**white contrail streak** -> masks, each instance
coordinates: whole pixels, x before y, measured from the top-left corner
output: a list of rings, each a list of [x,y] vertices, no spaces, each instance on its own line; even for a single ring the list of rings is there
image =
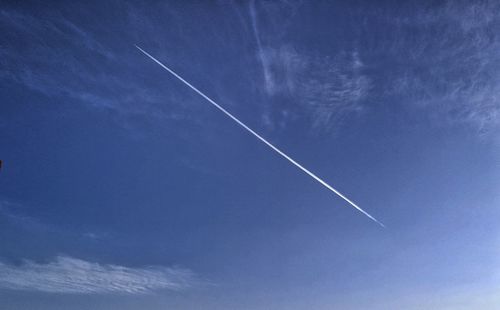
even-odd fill
[[[213,105],[238,124],[268,146],[273,150],[297,167],[317,181],[331,191],[338,195],[356,209],[375,222],[384,227],[384,225],[349,199],[324,181],[313,173],[301,165],[265,139],[250,128],[214,101],[207,96],[176,73],[170,69],[148,53],[141,48],[139,46],[135,45],[137,49],[138,49],[147,56],[181,81]]]

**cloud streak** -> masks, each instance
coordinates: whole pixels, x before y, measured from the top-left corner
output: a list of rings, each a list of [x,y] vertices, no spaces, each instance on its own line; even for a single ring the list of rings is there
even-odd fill
[[[94,263],[66,256],[59,256],[53,261],[46,263],[38,263],[31,261],[25,261],[20,265],[16,266],[0,262],[0,288],[4,289],[45,292],[50,293],[91,294],[143,294],[152,292],[156,290],[172,290],[176,291],[186,289],[192,286],[194,282],[194,274],[190,270],[178,268],[152,267],[142,268],[133,268],[116,265]]]
[[[17,213],[12,210],[15,204],[9,202],[4,200],[0,200],[0,219],[5,219],[9,222],[24,228],[26,229],[35,230],[41,231],[48,230],[48,226],[42,223],[36,219],[28,216]]]
[[[282,107],[280,113],[269,113],[272,107],[267,108],[268,113],[264,117],[266,125],[273,127],[277,121],[281,125],[297,115],[304,115],[314,130],[326,130],[338,125],[344,116],[364,110],[363,101],[369,96],[372,85],[371,79],[364,72],[364,64],[357,50],[340,51],[337,55],[325,56],[309,51],[297,49],[293,43],[285,39],[286,34],[300,3],[277,2],[270,4],[263,4],[260,11],[253,0],[249,5],[249,18],[257,49],[256,56],[262,70],[263,86],[264,93],[271,99],[283,98],[288,104]],[[260,26],[264,29],[261,33]]]
[[[266,90],[269,93],[275,93],[275,88],[274,81],[270,71],[270,61],[263,49],[258,27],[257,15],[255,5],[255,1],[251,1],[249,7],[252,28],[257,45],[258,50],[257,53],[258,57],[259,57],[262,68]]]
[[[145,81],[130,74],[124,74],[122,70],[127,56],[125,51],[120,51],[102,43],[95,32],[57,12],[43,11],[42,19],[22,10],[4,9],[0,11],[0,26],[6,30],[6,39],[0,48],[0,80],[13,82],[48,98],[57,103],[75,103],[97,110],[110,111],[120,116],[143,116],[153,119],[176,119],[185,117],[178,112],[165,109],[165,101],[176,99],[172,96],[153,94],[149,91]],[[125,72],[130,72],[135,69],[129,66]]]
[[[393,6],[379,6],[378,10],[352,9],[338,13],[352,17],[347,21],[339,19],[339,28],[347,30],[338,33],[334,30],[314,29],[317,40],[345,42],[333,48],[316,47],[312,50],[299,39],[307,35],[308,27],[299,27],[307,17],[309,3],[278,1],[274,2],[250,2],[242,6],[245,13],[238,17],[244,24],[244,32],[221,31],[217,22],[202,32],[208,38],[237,45],[247,41],[252,43],[232,59],[250,59],[256,70],[250,70],[247,81],[255,91],[250,95],[260,98],[263,124],[271,128],[284,128],[298,121],[315,130],[329,131],[348,117],[395,102],[413,113],[416,107],[434,123],[447,126],[459,124],[474,128],[482,134],[500,126],[500,53],[499,18],[495,13],[500,7],[495,1],[466,2],[446,2],[431,9],[416,3],[407,12]],[[172,92],[151,92],[151,81],[137,76],[125,51],[107,39],[105,32],[91,28],[83,21],[52,10],[44,10],[39,14],[6,7],[0,11],[0,26],[7,30],[4,42],[0,48],[0,80],[18,83],[57,102],[66,101],[83,103],[91,107],[127,116],[145,116],[152,119],[183,119],[189,117],[188,105],[165,105],[169,101],[179,102],[179,95]],[[175,22],[169,23],[147,18],[148,11],[129,4],[122,31],[134,41],[147,36],[173,55],[182,53],[173,51],[167,41],[194,50],[203,50],[199,39],[185,29],[198,29],[187,22],[183,25],[184,15],[175,5],[160,5],[154,8]],[[243,41],[234,40],[235,33],[242,34]],[[215,10],[204,17],[213,19]],[[226,90],[220,97],[231,93]],[[178,55],[176,61],[184,59]],[[182,108],[174,111],[173,106]]]
[[[275,110],[287,111],[288,118],[279,121],[289,123],[293,116],[302,115],[309,119],[314,129],[327,130],[340,123],[346,117],[372,108],[379,104],[391,104],[396,101],[413,114],[417,108],[435,125],[453,126],[459,124],[475,129],[482,135],[500,127],[500,57],[498,51],[500,47],[500,20],[496,13],[500,8],[496,1],[465,2],[447,1],[430,9],[415,2],[408,11],[399,6],[382,6],[368,13],[365,8],[348,10],[342,13],[353,17],[348,21],[339,21],[339,27],[346,27],[346,34],[333,32],[328,38],[348,42],[333,53],[314,50],[310,50],[293,40],[297,27],[289,27],[300,22],[300,16],[280,13],[287,8],[283,1],[270,4],[251,3],[249,7],[249,19],[256,45],[256,59],[262,69],[262,88],[269,99],[285,98],[286,104],[267,108],[266,123],[273,125],[282,114]]]
[[[477,129],[481,133],[487,133],[500,125],[500,64],[500,57],[498,52],[500,45],[499,24],[500,20],[495,12],[500,9],[500,5],[496,1],[464,2],[449,1],[431,10],[418,6],[411,10],[411,14],[395,14],[391,9],[374,17],[373,22],[392,28],[391,34],[377,40],[377,47],[371,51],[373,58],[379,57],[385,60],[383,69],[378,62],[372,63],[385,71],[388,83],[380,85],[380,89],[386,89],[384,96],[393,98],[411,106],[424,109],[435,121],[444,125],[462,123]]]

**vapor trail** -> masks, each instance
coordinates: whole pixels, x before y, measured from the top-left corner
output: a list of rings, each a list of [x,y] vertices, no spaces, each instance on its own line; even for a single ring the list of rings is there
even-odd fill
[[[250,128],[230,113],[195,87],[185,80],[180,76],[148,53],[141,48],[139,46],[135,45],[137,49],[138,49],[147,56],[181,81],[213,105],[238,124],[268,146],[273,150],[297,167],[317,181],[328,189],[336,194],[347,202],[353,207],[372,220],[381,226],[385,228],[385,226],[380,222],[349,199],[324,181],[313,173],[301,165],[265,139]]]

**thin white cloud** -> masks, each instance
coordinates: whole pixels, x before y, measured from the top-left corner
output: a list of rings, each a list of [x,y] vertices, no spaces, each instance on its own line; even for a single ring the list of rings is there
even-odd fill
[[[263,86],[266,95],[271,98],[284,97],[289,104],[278,114],[273,107],[268,107],[262,118],[263,123],[268,127],[282,127],[298,114],[304,115],[314,129],[329,129],[334,126],[346,115],[360,112],[363,108],[362,102],[369,95],[372,84],[370,78],[363,72],[364,64],[358,52],[354,51],[346,51],[331,57],[327,56],[315,55],[298,50],[282,38],[300,3],[292,4],[285,2],[268,3],[256,6],[255,2],[250,2],[249,9],[250,22],[257,48],[256,57],[262,68]],[[261,24],[267,31],[260,31]]]
[[[256,55],[262,69],[264,90],[269,95],[277,95],[292,91],[294,86],[295,73],[300,70],[304,60],[295,50],[288,45],[284,44],[277,36],[286,29],[287,21],[296,9],[299,4],[291,6],[284,2],[276,2],[270,5],[262,4],[262,12],[259,11],[254,0],[249,3],[249,12],[250,22],[255,41],[257,48]],[[269,15],[273,21],[275,19],[280,21],[278,24],[268,23],[264,25],[273,30],[266,29],[267,36],[262,36],[260,30],[261,17],[264,22]],[[280,8],[279,12],[276,8]]]
[[[19,208],[19,205],[13,203],[5,200],[0,200],[0,220],[5,219],[7,222],[24,229],[35,231],[49,231],[53,229],[50,226],[32,217],[13,211],[17,208]]]
[[[310,56],[300,53],[290,46],[285,45],[275,49],[269,48],[262,51],[269,66],[273,69],[270,76],[272,80],[272,91],[267,91],[270,96],[284,96],[290,104],[288,108],[306,115],[314,129],[325,130],[337,125],[347,115],[364,111],[364,101],[370,94],[372,87],[372,80],[364,71],[364,64],[359,55],[356,51],[344,52],[332,57]],[[274,122],[267,115],[267,122]],[[267,86],[266,90],[271,89]]]
[[[463,123],[474,127],[481,133],[487,132],[500,125],[500,55],[498,51],[500,47],[499,23],[500,19],[496,13],[500,8],[497,1],[468,2],[460,3],[451,1],[428,11],[422,7],[416,7],[409,16],[393,17],[393,11],[384,17],[394,31],[394,36],[380,46],[380,54],[388,54],[394,64],[392,68],[384,68],[389,74],[394,69],[391,76],[392,86],[386,88],[388,94],[393,95],[403,102],[426,109],[436,121],[445,124]]]
[[[186,117],[166,108],[166,101],[175,100],[174,95],[149,91],[142,79],[123,74],[122,68],[127,62],[125,53],[113,51],[99,41],[95,33],[81,26],[61,15],[50,11],[44,12],[43,18],[36,18],[30,14],[19,10],[3,9],[0,13],[0,25],[13,40],[6,40],[0,48],[0,79],[17,83],[33,91],[53,99],[60,103],[62,99],[84,104],[89,107],[111,111],[124,116],[137,115],[161,119],[176,119]],[[21,49],[19,45],[26,46]]]
[[[14,290],[37,291],[51,293],[90,294],[104,294],[108,293],[129,294],[142,294],[152,292],[156,290],[182,290],[191,287],[194,283],[194,275],[192,271],[176,267],[172,268],[160,267],[133,268],[116,265],[94,263],[65,256],[59,256],[53,261],[46,263],[38,263],[31,261],[25,261],[20,265],[13,265],[0,262],[0,288]]]
[[[312,60],[310,75],[305,75],[305,78],[299,80],[298,90],[302,101],[311,111],[313,118],[313,126],[316,128],[331,128],[334,124],[338,124],[343,117],[352,113],[356,113],[360,112],[364,109],[363,102],[369,95],[372,87],[372,80],[363,71],[364,65],[357,52],[353,52],[340,54],[333,58],[315,59]]]
[[[433,123],[446,126],[460,124],[475,128],[481,135],[500,127],[500,56],[499,18],[497,12],[500,8],[498,1],[465,2],[448,1],[432,9],[416,4],[406,13],[392,7],[381,8],[372,12],[349,12],[363,20],[369,18],[369,22],[358,24],[362,30],[354,33],[352,49],[329,56],[309,52],[291,44],[290,36],[281,35],[288,32],[287,26],[292,14],[283,14],[277,9],[283,7],[283,2],[249,5],[250,22],[257,45],[257,59],[263,70],[262,88],[269,97],[287,96],[287,119],[283,119],[283,113],[276,113],[276,107],[268,109],[268,113],[262,117],[264,123],[270,127],[289,122],[298,114],[308,117],[315,129],[329,129],[340,122],[344,117],[364,110],[369,98],[379,102],[400,102],[408,108],[421,108]],[[392,29],[389,33],[380,33],[379,26]]]
[[[244,20],[247,39],[254,42],[255,49],[250,55],[257,64],[257,79],[251,76],[255,89],[262,90],[263,98],[255,101],[263,102],[261,120],[268,128],[282,128],[297,120],[308,120],[313,128],[327,130],[340,123],[345,117],[365,110],[369,98],[381,103],[400,102],[410,108],[419,107],[436,122],[447,125],[460,123],[473,127],[480,132],[486,132],[500,125],[500,38],[498,11],[500,7],[497,1],[461,2],[450,1],[430,10],[418,4],[408,13],[389,7],[353,15],[370,22],[356,23],[360,30],[352,33],[352,44],[343,52],[337,51],[329,56],[318,51],[311,51],[299,41],[294,41],[291,25],[296,25],[296,15],[303,4],[293,1],[251,2],[243,7],[245,14],[238,18]],[[111,51],[96,31],[56,13],[44,13],[43,20],[21,10],[3,9],[0,13],[0,26],[6,29],[7,40],[0,48],[0,79],[18,82],[32,90],[57,99],[68,98],[95,107],[127,115],[131,114],[162,119],[177,119],[190,117],[174,92],[152,92],[146,81],[113,69],[131,63],[118,51]],[[130,8],[127,12],[127,29],[138,41],[146,34],[161,46],[165,43],[161,25],[147,17],[147,11]],[[183,32],[184,24],[176,21],[173,36],[182,42],[179,46],[195,50],[198,44]],[[175,8],[160,6],[162,13],[175,20],[183,18]],[[175,110],[164,103],[174,101],[182,110]],[[380,25],[391,32],[378,31]],[[102,62],[107,65],[100,68],[96,64]]]
[[[271,60],[265,50],[262,46],[261,37],[259,31],[258,25],[257,14],[255,6],[255,1],[251,1],[249,5],[249,9],[250,17],[252,28],[256,42],[257,46],[257,55],[260,61],[262,68],[264,80],[264,85],[267,92],[271,94],[275,92],[275,84],[270,69],[270,64]]]

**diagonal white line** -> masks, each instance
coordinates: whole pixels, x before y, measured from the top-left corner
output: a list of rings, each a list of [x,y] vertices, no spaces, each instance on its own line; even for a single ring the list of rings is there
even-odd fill
[[[139,46],[135,45],[137,49],[138,49],[147,56],[181,81],[221,111],[227,116],[233,120],[239,125],[249,132],[276,152],[297,167],[317,181],[328,189],[336,194],[347,202],[353,207],[372,220],[378,224],[385,228],[383,224],[361,208],[356,204],[334,188],[313,173],[291,158],[286,154],[269,142],[246,125],[214,101],[207,96],[176,73],[141,48]]]

